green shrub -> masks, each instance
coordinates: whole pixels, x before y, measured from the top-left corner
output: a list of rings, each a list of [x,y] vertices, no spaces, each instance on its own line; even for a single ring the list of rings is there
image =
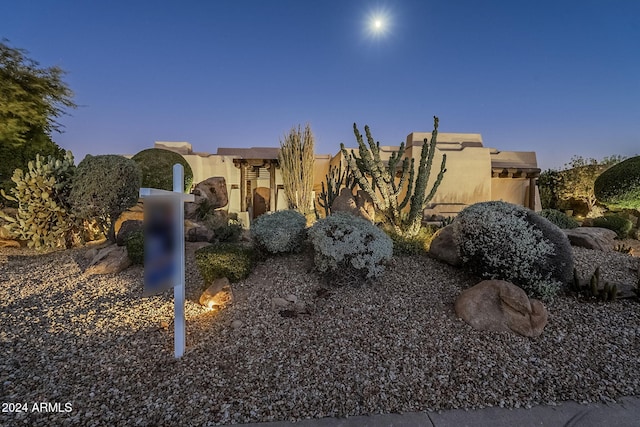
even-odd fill
[[[416,236],[404,236],[397,233],[393,227],[389,226],[383,226],[382,229],[391,239],[393,243],[393,255],[413,255],[422,254],[427,253],[434,236],[434,230],[430,227],[422,227]]]
[[[258,248],[271,254],[288,253],[300,250],[305,237],[306,219],[304,215],[297,211],[293,210],[283,210],[265,214],[257,218],[253,223],[250,230],[252,237]]]
[[[136,230],[127,237],[126,244],[127,253],[129,258],[133,264],[144,265],[144,234],[143,230]]]
[[[138,199],[142,173],[135,162],[119,155],[103,155],[95,156],[87,155],[78,166],[72,184],[70,195],[70,201],[74,212],[78,217],[88,220],[95,219],[103,232],[111,241],[115,241],[113,229],[114,222],[123,211],[137,203]]]
[[[173,191],[173,168],[174,164],[178,163],[182,165],[184,169],[184,178],[185,192],[189,191],[193,183],[193,173],[190,166],[183,156],[175,152],[163,149],[153,148],[141,151],[131,158],[138,164],[142,174],[142,182],[141,186],[147,188],[155,188],[169,191]]]
[[[593,226],[596,227],[606,228],[616,232],[618,238],[623,239],[627,237],[632,228],[632,224],[631,220],[618,215],[608,215],[600,217],[593,219]]]
[[[562,229],[573,229],[578,227],[579,223],[575,220],[564,213],[560,211],[553,209],[543,209],[539,214],[557,226]]]
[[[16,186],[11,190],[12,196],[7,195],[2,189],[1,194],[7,199],[18,203],[16,218],[0,213],[0,217],[9,222],[5,226],[11,235],[19,239],[27,241],[27,245],[37,250],[52,249],[59,247],[69,247],[78,236],[79,224],[75,217],[71,214],[68,199],[72,177],[75,171],[75,167],[72,153],[68,150],[62,160],[49,156],[47,160],[37,155],[35,161],[28,162],[28,169],[26,173],[19,169],[15,170],[12,179]]]
[[[538,185],[541,204],[544,209],[558,209],[560,201],[559,194],[562,183],[562,176],[560,172],[550,169],[541,173],[538,179]]]
[[[239,241],[243,230],[242,226],[237,220],[229,219],[227,223],[213,228],[214,236],[217,241],[222,242],[227,242],[234,243]]]
[[[454,222],[454,237],[458,245],[463,264],[470,272],[482,278],[507,280],[524,289],[528,294],[546,299],[551,298],[572,279],[573,259],[572,249],[564,232],[546,219],[523,207],[504,202],[494,202],[476,203],[466,208],[459,214]]]
[[[316,268],[323,273],[330,273],[333,280],[339,284],[349,280],[371,279],[380,276],[384,271],[386,263],[393,257],[393,242],[382,230],[368,221],[346,213],[336,213],[319,220],[308,230],[308,237],[314,249],[314,260]]]
[[[217,243],[198,249],[195,253],[196,263],[201,274],[206,283],[210,283],[217,278],[227,277],[230,282],[237,282],[246,278],[252,271],[254,264],[254,257],[252,248],[245,247],[230,243]]]
[[[605,171],[595,180],[594,187],[594,192],[597,200],[611,208],[621,209],[625,208],[632,209],[640,209],[640,156],[636,156],[623,161],[613,166]]]

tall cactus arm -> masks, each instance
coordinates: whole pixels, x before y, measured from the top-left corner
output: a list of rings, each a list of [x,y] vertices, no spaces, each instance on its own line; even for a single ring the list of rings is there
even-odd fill
[[[355,155],[349,154],[343,144],[341,142],[341,151],[350,169],[353,176],[358,183],[365,192],[371,196],[372,200],[379,210],[384,210],[389,206],[385,206],[381,200],[377,195],[374,189],[368,181],[364,176],[358,167],[356,163],[356,159]]]
[[[443,157],[441,165],[440,170],[434,183],[429,193],[423,202],[423,206],[429,203],[433,198],[441,182],[446,171],[445,164],[446,166],[446,153]]]

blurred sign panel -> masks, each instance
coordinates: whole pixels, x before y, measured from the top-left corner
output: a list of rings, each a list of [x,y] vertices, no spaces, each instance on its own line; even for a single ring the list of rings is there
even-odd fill
[[[175,226],[178,205],[175,200],[168,197],[148,197],[144,203],[144,285],[143,296],[155,295],[176,286],[176,275],[179,266],[176,265],[177,255],[177,242]]]

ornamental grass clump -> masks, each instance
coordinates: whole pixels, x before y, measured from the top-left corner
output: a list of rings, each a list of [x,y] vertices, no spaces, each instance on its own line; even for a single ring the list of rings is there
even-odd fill
[[[314,261],[318,272],[331,274],[331,280],[337,284],[373,279],[380,276],[384,272],[386,263],[391,260],[393,253],[393,242],[383,231],[368,221],[345,213],[336,213],[319,220],[308,230],[308,237],[314,249]]]
[[[565,213],[555,209],[543,209],[539,214],[557,226],[562,229],[573,229],[579,227],[579,223],[574,219],[565,214]]]
[[[250,248],[231,243],[217,243],[198,249],[195,253],[196,264],[204,280],[207,284],[218,278],[226,277],[233,283],[244,279],[249,276],[255,264],[254,251]]]
[[[544,218],[523,207],[504,202],[493,201],[474,204],[464,209],[457,217],[453,224],[454,234],[464,267],[472,273],[486,279],[496,279],[509,281],[520,287],[531,296],[535,296],[547,300],[552,298],[572,279],[573,263],[572,250],[567,237],[559,228]]]
[[[253,239],[258,248],[267,253],[272,254],[292,253],[300,250],[305,239],[306,219],[304,215],[297,211],[293,210],[284,210],[265,214],[257,218],[253,223],[250,231]]]

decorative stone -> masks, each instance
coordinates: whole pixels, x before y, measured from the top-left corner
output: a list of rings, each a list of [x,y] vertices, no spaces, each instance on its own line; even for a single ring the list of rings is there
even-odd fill
[[[231,322],[231,326],[233,329],[237,329],[243,326],[243,322],[240,320],[234,320]]]
[[[286,296],[285,297],[284,299],[291,303],[293,303],[295,304],[298,300],[297,296],[293,295],[294,294],[290,294]]]
[[[85,258],[90,260],[94,259],[98,252],[98,249],[96,248],[91,248],[86,252],[84,256]]]
[[[289,307],[290,303],[290,302],[283,298],[275,297],[277,298],[272,298],[272,305],[278,308],[285,308]]]
[[[124,246],[128,237],[134,232],[138,231],[143,229],[143,221],[139,220],[125,220],[121,225],[116,235],[116,244],[119,246]]]
[[[118,273],[122,271],[131,265],[131,262],[129,258],[125,247],[121,247],[114,244],[106,247],[98,251],[88,267],[85,271],[85,275],[105,274]]]
[[[143,221],[144,217],[143,204],[140,200],[138,204],[132,207],[125,211],[119,216],[114,224],[114,230],[117,237],[120,228],[125,221]]]
[[[520,288],[509,282],[498,280],[484,280],[473,287],[462,292],[455,302],[455,313],[474,328],[479,330],[502,331],[511,331],[527,337],[536,337],[540,335],[547,323],[548,317],[547,311],[540,301],[528,298],[525,292]]]
[[[18,248],[21,246],[19,242],[15,240],[7,239],[0,238],[0,247],[14,247]]]
[[[589,249],[608,251],[612,250],[615,245],[615,239],[617,235],[614,231],[605,228],[595,227],[579,227],[574,229],[565,229],[563,230],[572,245]]]
[[[460,257],[457,245],[454,238],[452,225],[447,225],[437,231],[430,245],[429,254],[434,258],[438,260],[454,266],[458,266],[462,265],[462,261]]]
[[[207,227],[203,225],[189,220],[185,220],[185,240],[189,242],[210,242],[214,237],[214,232]]]
[[[365,219],[374,222],[375,218],[375,206],[372,198],[366,191],[362,190],[358,190],[356,196],[356,204],[358,208],[359,215]]]
[[[299,313],[308,313],[308,309],[305,303],[301,301],[299,301],[295,303],[294,302],[293,306],[296,312]]]
[[[200,304],[208,308],[221,307],[225,306],[233,301],[233,295],[229,281],[226,277],[215,279],[211,285],[204,291],[199,300]]]

